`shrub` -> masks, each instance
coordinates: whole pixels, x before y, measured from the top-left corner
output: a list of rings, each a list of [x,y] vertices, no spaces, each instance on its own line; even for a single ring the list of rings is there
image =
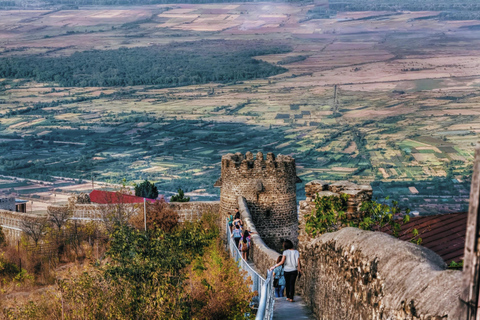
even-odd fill
[[[23,304],[19,303],[10,309],[2,305],[4,317],[10,319],[244,319],[244,314],[250,312],[249,303],[253,295],[234,261],[228,257],[218,237],[219,229],[216,224],[217,214],[205,213],[200,221],[180,223],[176,227],[152,228],[147,231],[137,230],[124,224],[116,224],[115,230],[110,236],[109,248],[101,265],[85,264],[80,273],[70,274],[57,281],[57,285],[41,297]],[[164,203],[157,203],[150,208],[161,208],[161,214],[166,212]]]
[[[147,228],[151,230],[159,228],[166,232],[171,232],[177,225],[179,220],[179,216],[177,212],[170,208],[170,206],[164,201],[157,201],[152,204],[147,204],[147,211],[146,216]],[[137,215],[133,216],[131,220],[132,225],[139,230],[144,230],[144,215],[142,210],[142,213]]]
[[[210,245],[203,256],[196,259],[188,268],[188,279],[186,288],[191,306],[191,316],[195,319],[249,319],[244,316],[250,312],[249,303],[255,294],[250,292],[247,285],[251,285],[251,280],[249,277],[246,285],[244,278],[246,273],[239,270],[234,260],[229,258],[222,245],[219,239]]]
[[[5,258],[5,254],[2,252],[0,255],[0,278],[8,278],[13,279],[16,275],[20,273],[20,268],[15,264],[9,261]]]
[[[184,192],[180,187],[178,190],[178,194],[171,197],[170,201],[173,202],[188,202],[190,201],[190,197],[186,197],[184,196]]]
[[[339,196],[327,196],[319,197],[318,194],[314,201],[315,207],[310,214],[305,216],[306,222],[305,230],[309,235],[314,236],[320,235],[327,232],[334,232],[345,226],[356,227],[365,230],[379,230],[383,227],[388,225],[392,231],[392,235],[397,237],[401,227],[401,224],[408,223],[410,219],[410,209],[406,209],[403,219],[396,218],[397,214],[402,213],[397,201],[392,201],[392,205],[381,203],[374,201],[364,201],[361,206],[359,213],[361,218],[356,221],[347,220],[347,202],[349,197],[346,193]],[[415,243],[420,244],[422,240],[419,236],[417,229],[412,229],[413,237],[410,241]]]
[[[6,237],[1,226],[0,227],[0,247],[5,246],[7,242],[6,241]]]

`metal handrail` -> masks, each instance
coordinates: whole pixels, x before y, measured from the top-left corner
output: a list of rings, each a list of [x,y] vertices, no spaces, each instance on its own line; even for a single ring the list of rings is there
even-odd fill
[[[274,303],[273,292],[273,282],[272,278],[273,271],[268,270],[266,279],[262,287],[261,296],[259,305],[256,317],[256,320],[272,319],[273,315],[273,307]]]
[[[227,235],[227,247],[231,255],[238,264],[241,269],[247,272],[245,280],[249,277],[251,278],[252,282],[250,289],[253,292],[257,291],[258,295],[253,299],[251,303],[254,308],[257,307],[257,311],[256,320],[271,320],[273,316],[274,297],[273,292],[273,282],[272,271],[267,271],[267,279],[265,279],[256,272],[242,257],[241,253],[235,244],[231,236],[230,228],[227,221],[226,225]]]

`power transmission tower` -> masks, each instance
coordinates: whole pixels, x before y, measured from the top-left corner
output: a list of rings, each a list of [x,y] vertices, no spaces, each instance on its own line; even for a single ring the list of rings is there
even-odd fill
[[[335,83],[334,87],[333,108],[333,114],[336,114],[338,111],[338,104],[339,106],[338,100],[338,96],[339,90],[337,85]]]

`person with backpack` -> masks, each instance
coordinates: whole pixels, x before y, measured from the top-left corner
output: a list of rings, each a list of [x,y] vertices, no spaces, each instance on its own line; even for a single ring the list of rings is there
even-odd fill
[[[286,282],[284,275],[284,266],[283,265],[276,267],[273,271],[274,281],[273,285],[275,289],[275,297],[284,297],[283,293],[285,288]],[[282,260],[282,256],[277,257],[277,264]]]
[[[246,261],[247,261],[248,250],[250,246],[250,242],[245,238],[244,238],[240,241],[240,245],[239,249],[242,254],[242,258]]]
[[[246,262],[249,255],[249,250],[251,246],[251,238],[250,234],[256,233],[248,230],[244,230],[241,241],[243,241],[243,239],[246,239],[248,244],[246,254],[246,259],[245,257]]]
[[[239,243],[242,237],[242,232],[240,228],[240,225],[237,224],[236,226],[235,224],[235,228],[232,233],[231,237],[234,239],[236,247],[238,248],[239,247]]]

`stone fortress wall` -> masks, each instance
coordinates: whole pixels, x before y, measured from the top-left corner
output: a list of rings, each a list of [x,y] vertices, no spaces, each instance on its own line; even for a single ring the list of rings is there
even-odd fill
[[[189,221],[197,221],[201,219],[203,213],[218,213],[220,210],[220,201],[192,201],[190,202],[173,202],[169,203],[170,207],[178,213],[180,222]],[[222,220],[223,224],[225,224],[225,220]]]
[[[316,196],[338,196],[343,193],[349,195],[347,214],[349,220],[357,221],[362,218],[357,211],[363,201],[371,200],[372,190],[370,186],[358,185],[345,181],[329,184],[322,181],[313,181],[306,184],[306,201],[300,201],[299,224],[299,248],[304,275],[298,283],[300,291],[305,301],[312,309],[318,319],[333,320],[339,319],[350,320],[369,319],[384,320],[428,320],[447,319],[456,320],[465,319],[466,308],[460,299],[463,288],[461,271],[447,270],[443,259],[432,251],[421,246],[403,241],[381,232],[366,231],[355,228],[344,228],[336,232],[328,233],[312,238],[305,233],[305,215],[310,214],[315,207],[314,200]]]
[[[216,213],[220,211],[220,201],[196,201],[194,202],[187,202],[181,203],[177,202],[169,203],[170,207],[178,213],[180,222],[191,221],[197,221],[201,218],[203,213],[209,212]],[[46,215],[30,215],[32,214],[4,210],[0,209],[0,226],[8,241],[15,241],[19,240],[22,234],[22,221],[25,217],[29,218],[40,219]],[[100,224],[106,212],[108,205],[100,204],[74,204],[73,214],[70,218],[74,220],[87,222],[90,221],[98,221]],[[143,204],[125,204],[125,209],[138,212],[143,212]],[[55,206],[51,206],[48,208],[55,208]]]
[[[233,213],[238,206],[238,196],[244,197],[256,228],[265,243],[270,247],[280,250],[281,246],[281,240],[286,238],[296,242],[298,237],[297,232],[298,221],[297,216],[296,191],[296,183],[300,181],[296,174],[295,160],[291,157],[280,155],[276,158],[273,153],[268,153],[265,160],[262,152],[258,152],[255,159],[250,151],[244,155],[240,153],[223,155],[222,159],[221,176],[214,186],[221,187],[220,204],[220,213],[222,218],[227,217],[228,213]]]
[[[36,218],[37,216],[25,213],[15,212],[15,210],[11,211],[7,210],[0,210],[0,227],[2,227],[2,232],[5,234],[7,242],[15,242],[21,239],[22,231],[22,221],[25,217],[32,218]]]
[[[368,185],[359,185],[346,181],[342,181],[330,184],[322,181],[314,181],[306,185],[306,200],[300,202],[300,211],[298,215],[298,243],[304,275],[298,282],[298,288],[305,301],[313,310],[317,319],[344,320],[372,319],[379,320],[411,320],[463,319],[466,308],[459,298],[462,291],[462,271],[446,270],[446,265],[440,257],[429,249],[397,239],[384,233],[367,231],[346,227],[337,232],[329,233],[313,238],[305,233],[305,216],[314,209],[315,196],[338,196],[348,193],[347,210],[347,220],[358,221],[362,218],[358,210],[362,202],[372,199],[372,188]],[[282,228],[282,220],[276,219],[274,214],[267,215],[264,208],[289,207],[296,180],[295,170],[291,167],[280,173],[273,168],[274,155],[267,155],[267,161],[262,161],[263,155],[257,156],[257,165],[250,152],[244,156],[240,154],[230,154],[222,157],[222,176],[216,184],[222,186],[220,206],[222,222],[227,213],[238,207],[247,229],[255,230],[259,233],[252,236],[252,258],[258,271],[263,275],[280,254],[281,249],[271,245],[272,240],[264,236],[262,228]],[[262,165],[268,162],[273,176],[269,177]],[[289,186],[274,186],[288,181]],[[260,195],[263,190],[267,191],[264,198]],[[287,159],[290,165],[294,164],[293,160]]]
[[[381,232],[368,231],[347,227],[336,232],[327,233],[304,245],[300,253],[304,275],[299,280],[298,286],[305,302],[312,308],[317,319],[341,320],[402,320],[406,319],[413,320],[457,320],[466,319],[465,314],[466,309],[460,298],[463,288],[461,271],[447,270],[444,261],[434,252],[424,247],[397,239]]]
[[[239,211],[241,215],[242,220],[246,229],[255,233],[251,233],[251,244],[250,257],[255,263],[255,267],[257,271],[261,275],[266,278],[267,274],[267,270],[275,263],[277,258],[281,254],[267,246],[258,232],[254,223],[246,201],[244,197],[240,196],[237,198]]]

